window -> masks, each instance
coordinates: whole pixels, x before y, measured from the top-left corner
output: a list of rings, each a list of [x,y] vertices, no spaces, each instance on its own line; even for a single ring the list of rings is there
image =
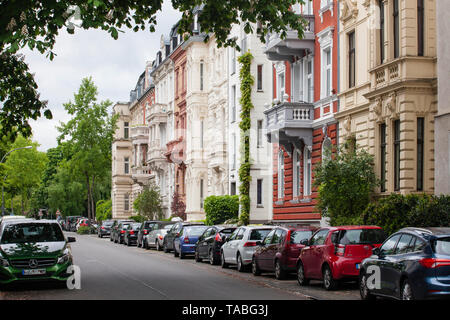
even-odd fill
[[[245,232],[245,229],[241,228],[240,230],[239,228],[239,231],[236,236],[236,239],[234,240],[242,240]]]
[[[263,203],[263,180],[261,179],[257,179],[257,205],[261,206]]]
[[[283,150],[280,149],[279,153],[278,154],[278,197],[279,199],[283,199],[284,197],[284,154]]]
[[[234,133],[232,133],[232,158],[231,169],[234,170],[236,169],[237,161],[237,154],[236,147],[237,149],[236,134]]]
[[[303,14],[305,14],[312,15],[313,13],[313,1],[311,0],[306,0],[304,5],[303,6]]]
[[[258,91],[262,91],[263,89],[263,65],[258,65],[257,68],[257,89]]]
[[[418,38],[418,56],[423,56],[424,54],[424,0],[417,0],[417,18]]]
[[[284,101],[285,89],[285,73],[283,72],[278,75],[278,93],[279,101]]]
[[[200,91],[203,91],[204,87],[204,63],[202,62],[200,62]]]
[[[159,125],[160,133],[160,147],[163,148],[166,146],[166,124],[162,123]]]
[[[231,182],[230,187],[230,195],[236,195],[236,182]]]
[[[380,251],[383,255],[390,255],[394,254],[396,245],[401,235],[399,234],[397,234],[391,237],[381,246]]]
[[[312,171],[311,156],[311,152],[307,146],[305,146],[304,153],[304,195],[306,196],[311,195],[311,181]]]
[[[394,40],[393,38],[394,46],[394,58],[398,58],[399,56],[399,0],[394,0],[393,5],[393,17],[394,21],[393,26],[393,34]]]
[[[200,148],[204,148],[204,121],[203,118],[200,122]]]
[[[124,211],[129,211],[129,195],[128,193],[124,195]]]
[[[394,190],[396,191],[400,190],[400,120],[395,120],[394,123]]]
[[[127,139],[129,138],[129,122],[124,122],[124,138]]]
[[[202,179],[200,179],[200,208],[203,208],[204,192],[204,180]]]
[[[355,78],[356,74],[355,69],[356,65],[355,56],[355,33],[354,31],[348,34],[349,47],[349,88],[351,88],[355,86]]]
[[[129,174],[129,159],[130,158],[126,157],[124,159],[124,172],[125,174]]]
[[[263,147],[263,120],[258,120],[257,123],[257,147],[259,148]]]
[[[236,120],[236,85],[233,85],[231,88],[231,122],[235,122]]]
[[[424,119],[423,117],[419,117],[418,119],[417,117],[417,191],[423,191],[424,169]]]
[[[410,247],[410,244],[412,240],[414,240],[412,235],[406,234],[402,234],[402,235],[399,241],[398,242],[395,254],[402,254],[410,252],[412,252],[413,248]]]
[[[332,73],[331,66],[331,48],[328,48],[322,51],[322,75],[321,79],[322,83],[322,97],[328,97],[331,95],[332,85],[332,81],[331,77],[332,77],[331,71]]]
[[[231,74],[234,74],[236,71],[236,48],[230,48],[231,52]]]
[[[300,188],[301,184],[300,180],[301,174],[301,167],[300,169],[301,163],[301,156],[300,152],[296,149],[294,150],[293,177],[294,181],[293,182],[293,189],[294,187],[293,193],[294,197],[296,197],[300,196]]]
[[[270,244],[272,241],[272,237],[273,239],[276,230],[273,230],[264,238],[263,243],[266,244]]]
[[[329,230],[327,229],[322,229],[324,230],[319,230],[310,240],[309,246],[310,245],[322,245],[325,243]]]
[[[380,170],[381,188],[381,192],[385,192],[386,190],[386,123],[385,125],[384,123],[380,125]]]
[[[383,64],[385,56],[384,51],[384,37],[385,27],[384,8],[384,0],[379,0],[380,20],[380,32],[379,37],[380,57],[380,64]]]
[[[307,83],[307,102],[308,102],[312,103],[314,98],[314,93],[313,74],[313,64],[312,60],[308,60],[306,63],[306,67],[307,75],[306,73]]]

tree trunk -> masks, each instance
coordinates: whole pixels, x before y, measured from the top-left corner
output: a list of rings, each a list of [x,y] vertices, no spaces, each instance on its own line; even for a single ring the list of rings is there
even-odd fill
[[[92,220],[95,220],[96,218],[95,208],[94,193],[95,187],[94,189],[95,181],[95,174],[92,178],[91,195],[91,206]]]
[[[91,217],[90,204],[90,195],[91,197],[90,188],[90,183],[88,174],[86,174],[87,188],[87,209],[88,219],[92,218]]]

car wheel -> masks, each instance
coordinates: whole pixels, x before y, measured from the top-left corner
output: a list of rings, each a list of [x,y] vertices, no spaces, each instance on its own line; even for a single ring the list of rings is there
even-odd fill
[[[163,249],[164,253],[169,253],[169,249],[168,251],[167,247],[165,243],[163,246]]]
[[[197,250],[195,252],[195,261],[198,262],[202,262],[202,260],[199,256],[199,254]]]
[[[332,272],[329,266],[325,266],[323,269],[323,280],[324,288],[327,290],[334,290],[337,286],[337,282],[334,278],[333,280]]]
[[[246,269],[244,264],[243,263],[241,255],[238,252],[237,259],[237,270],[240,272],[244,272]]]
[[[161,251],[162,250],[158,240],[156,240],[156,249],[157,251]]]
[[[209,252],[209,261],[211,265],[216,265],[217,263],[217,262],[214,256],[213,249],[210,249]]]
[[[261,273],[261,271],[258,266],[255,257],[253,257],[252,260],[252,272],[254,276],[259,276]]]
[[[221,253],[221,267],[224,268],[228,268],[228,263],[226,263],[225,258],[223,251]]]
[[[276,260],[275,265],[275,275],[276,279],[280,280],[284,280],[286,277],[286,272],[282,267],[279,260]]]
[[[409,279],[405,279],[402,284],[401,291],[401,299],[404,300],[414,300],[414,297],[413,293],[412,288],[408,280]]]
[[[131,246],[131,244],[129,240],[127,240],[126,244],[127,246]]]
[[[180,259],[184,259],[186,255],[184,255],[186,254],[180,251],[179,256]]]
[[[297,280],[299,285],[301,286],[305,286],[309,284],[309,279],[305,278],[304,267],[302,263],[303,262],[299,262],[297,268]]]
[[[365,272],[363,271],[361,271],[361,273],[359,277],[359,285],[360,295],[362,300],[372,300],[376,297],[374,295],[370,293],[370,291],[367,286],[367,276]]]

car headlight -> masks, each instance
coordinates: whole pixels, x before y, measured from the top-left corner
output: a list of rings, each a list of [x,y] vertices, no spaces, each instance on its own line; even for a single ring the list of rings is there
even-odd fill
[[[0,257],[0,266],[5,267],[9,267],[9,263],[7,259]]]
[[[69,250],[67,249],[63,252],[62,256],[59,257],[57,261],[57,264],[62,264],[66,263],[71,259],[71,255]]]

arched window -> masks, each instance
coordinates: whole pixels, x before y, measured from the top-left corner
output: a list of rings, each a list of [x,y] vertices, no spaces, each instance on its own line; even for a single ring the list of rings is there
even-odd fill
[[[293,193],[294,197],[296,197],[300,196],[301,192],[300,193],[301,181],[301,152],[297,149],[294,150],[293,163]]]
[[[284,196],[284,153],[282,149],[281,148],[278,154],[278,198],[283,200]]]
[[[306,196],[311,195],[311,182],[312,170],[311,157],[311,153],[310,149],[306,146],[305,145],[304,152],[304,195]]]

